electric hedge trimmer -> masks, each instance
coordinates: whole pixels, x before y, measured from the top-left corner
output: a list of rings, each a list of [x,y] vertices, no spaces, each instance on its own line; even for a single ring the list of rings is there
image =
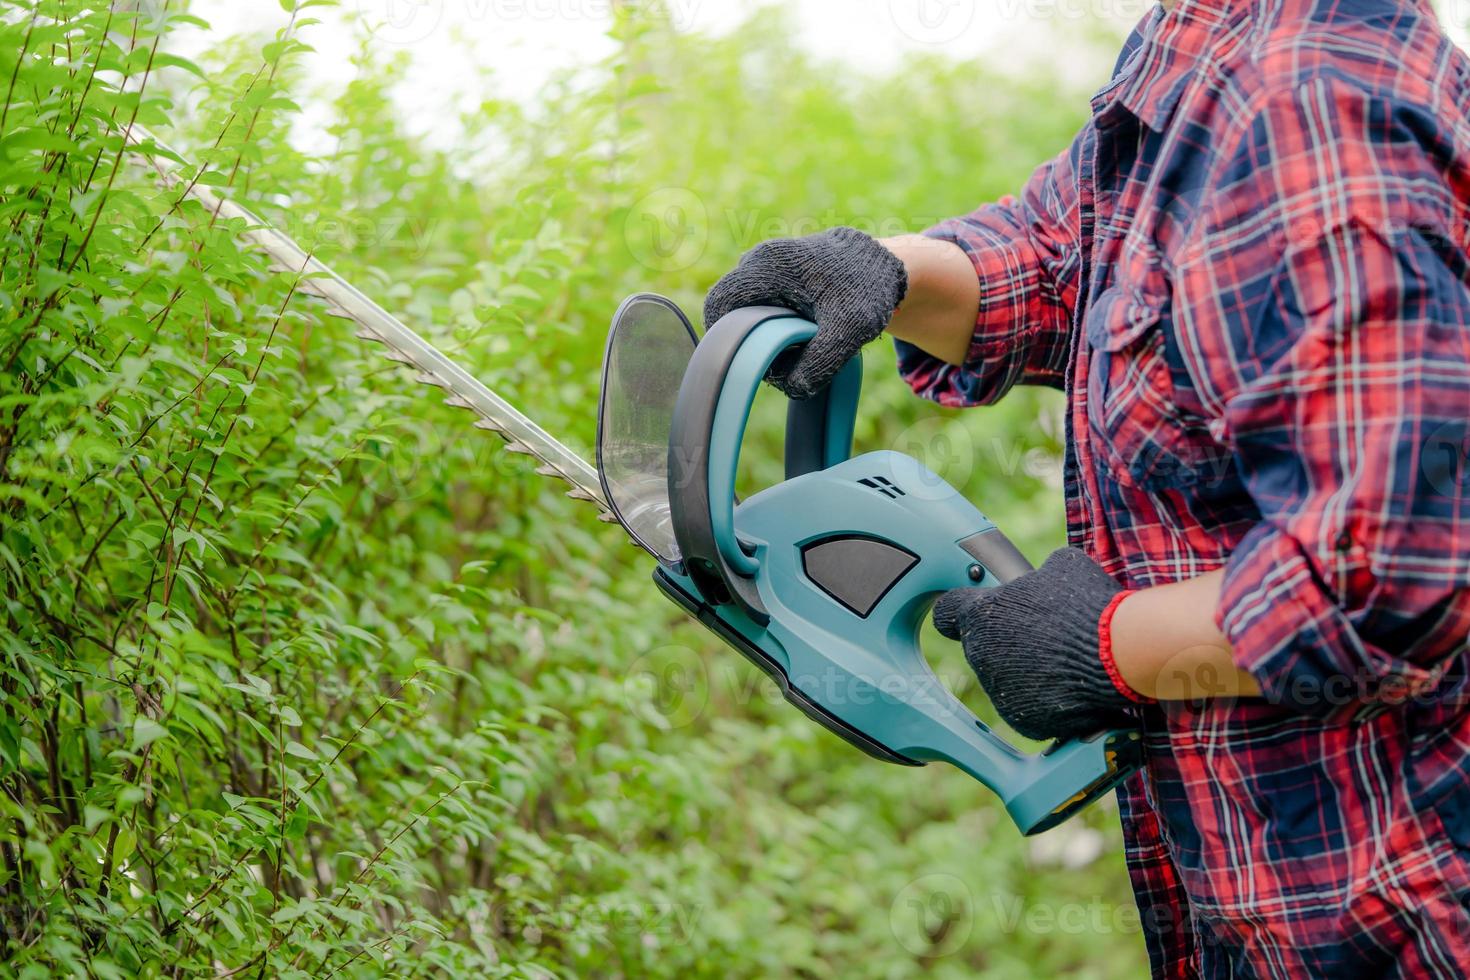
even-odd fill
[[[354,321],[360,337],[384,345],[387,357],[416,369],[419,381],[444,389],[448,403],[479,415],[476,426],[501,434],[509,451],[535,457],[538,473],[566,481],[570,497],[595,503],[657,561],[654,581],[667,596],[762,669],[807,716],[877,759],[907,765],[948,761],[996,793],[1023,834],[1052,828],[1114,787],[1140,764],[1139,732],[1111,731],[1026,754],[1006,742],[948,692],[922,657],[917,634],[934,597],[954,587],[995,585],[1031,570],[1028,562],[997,528],[947,483],[910,456],[888,450],[850,457],[862,367],[852,362],[816,398],[788,403],[784,481],[739,502],[734,489],[740,447],[756,391],[776,356],[814,336],[815,324],[769,306],[736,310],[711,327],[701,342],[677,305],[646,293],[626,299],[613,317],[603,367],[596,469],[283,234],[207,186],[191,183],[155,159],[161,177],[219,216],[246,222],[245,239],[268,254],[275,269],[298,276],[297,290],[325,299],[328,313]],[[134,126],[134,143],[153,139]]]

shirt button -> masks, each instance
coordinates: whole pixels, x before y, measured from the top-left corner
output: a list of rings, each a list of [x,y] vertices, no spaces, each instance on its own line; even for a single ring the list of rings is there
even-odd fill
[[[1305,247],[1313,245],[1322,237],[1323,229],[1321,222],[1313,216],[1304,216],[1292,220],[1288,227],[1288,237],[1292,245]]]

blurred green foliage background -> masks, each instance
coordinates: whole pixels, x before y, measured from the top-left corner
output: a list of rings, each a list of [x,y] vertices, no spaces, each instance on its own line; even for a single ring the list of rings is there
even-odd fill
[[[169,53],[181,5],[2,0],[0,13],[0,453],[0,853],[0,975],[153,976],[1135,976],[1146,968],[1111,807],[1034,841],[1022,841],[982,789],[952,770],[891,768],[869,760],[784,706],[764,678],[655,593],[646,557],[390,363],[238,241],[239,230],[151,179],[146,152],[124,148],[118,127],[143,122],[179,149],[187,174],[269,217],[570,444],[591,453],[603,332],[623,294],[660,290],[697,317],[703,291],[756,240],[847,222],[880,233],[917,229],[1018,187],[1032,165],[1063,148],[1085,112],[1085,95],[931,56],[875,78],[804,53],[777,9],[717,38],[673,31],[649,4],[615,18],[615,56],[558,76],[534,104],[486,99],[450,150],[417,140],[390,95],[406,63],[364,42],[351,84],[323,93],[298,67],[317,1],[301,0],[286,32],[223,42],[196,64]],[[1060,542],[1058,395],[1018,391],[1000,407],[955,414],[913,400],[881,345],[870,352],[859,448],[893,447],[925,456],[1037,557]],[[750,482],[773,478],[778,425],[752,434]],[[941,672],[984,714],[961,658],[934,641]],[[292,140],[293,127],[324,128],[330,140]]]

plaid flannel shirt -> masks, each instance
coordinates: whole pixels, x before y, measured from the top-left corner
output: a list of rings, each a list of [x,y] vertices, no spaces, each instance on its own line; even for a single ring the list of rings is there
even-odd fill
[[[953,367],[899,342],[899,370],[919,394],[949,406],[991,403],[1017,383],[1063,387],[1069,394],[1065,487],[1070,538],[1127,587],[1150,587],[1225,568],[1217,621],[1266,697],[1167,702],[1143,711],[1147,768],[1119,791],[1129,865],[1155,976],[1470,976],[1470,694],[1465,673],[1470,594],[1470,61],[1445,37],[1427,0],[1182,0],[1170,13],[1155,8],[1138,26],[1074,145],[1038,170],[1021,193],[929,231],[964,248],[980,277],[982,305],[966,363]]]

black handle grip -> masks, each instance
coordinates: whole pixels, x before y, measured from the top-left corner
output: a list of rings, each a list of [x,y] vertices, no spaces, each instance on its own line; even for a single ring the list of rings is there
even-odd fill
[[[862,384],[862,363],[859,355],[844,365],[829,383],[809,398],[789,401],[785,434],[785,479],[790,479],[830,467],[850,457],[856,407]]]
[[[765,625],[770,619],[753,581],[735,573],[721,555],[712,524],[709,479],[711,443],[716,412],[730,364],[749,335],[766,320],[797,315],[780,307],[760,306],[734,310],[709,327],[695,349],[682,380],[671,421],[668,463],[671,520],[685,571],[706,599],[716,603],[736,601],[757,625]]]

